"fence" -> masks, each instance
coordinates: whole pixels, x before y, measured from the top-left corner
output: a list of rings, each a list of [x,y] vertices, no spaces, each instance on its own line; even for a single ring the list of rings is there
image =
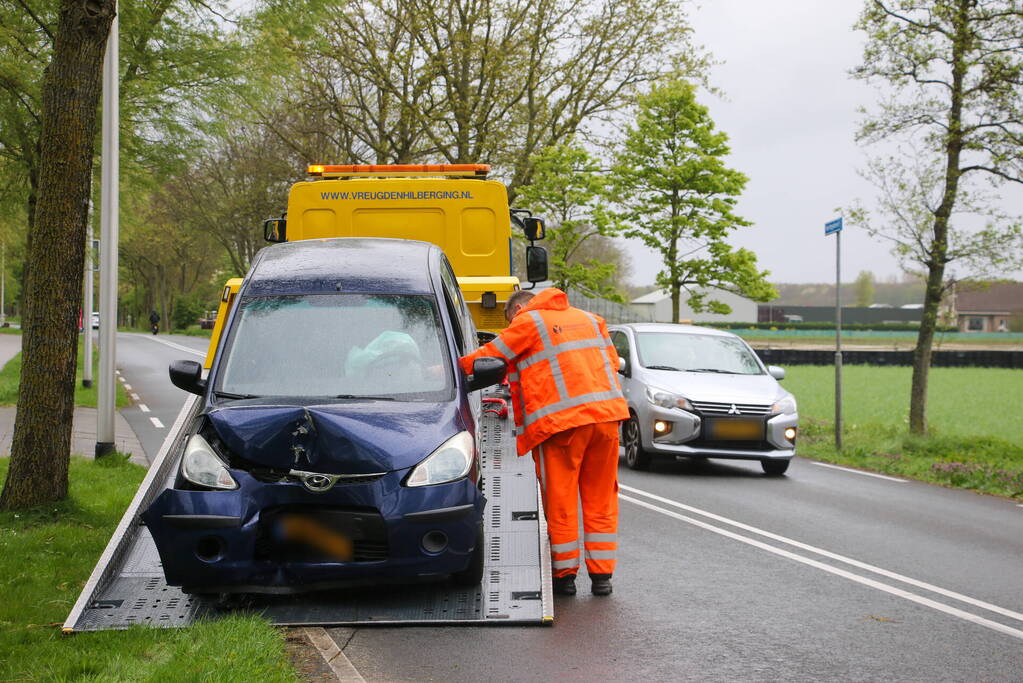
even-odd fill
[[[1023,369],[1023,351],[981,350],[966,350],[962,351],[933,351],[931,367],[989,367]],[[767,364],[782,365],[834,365],[834,351],[825,349],[754,349],[758,356]],[[911,366],[913,361],[913,351],[858,350],[843,350],[843,364]]]

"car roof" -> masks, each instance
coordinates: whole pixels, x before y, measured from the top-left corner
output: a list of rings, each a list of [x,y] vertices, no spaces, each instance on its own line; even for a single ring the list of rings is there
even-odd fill
[[[419,241],[379,238],[331,238],[287,242],[267,247],[259,252],[249,273],[243,295],[334,293],[343,292],[429,294],[433,292],[431,270],[431,264],[439,262],[440,250],[436,245]]]
[[[610,326],[610,329],[618,329],[627,328],[631,329],[635,332],[664,332],[682,334],[696,334],[716,336],[738,336],[730,332],[709,327],[691,325],[685,324],[663,323],[628,323],[624,324],[618,324]]]

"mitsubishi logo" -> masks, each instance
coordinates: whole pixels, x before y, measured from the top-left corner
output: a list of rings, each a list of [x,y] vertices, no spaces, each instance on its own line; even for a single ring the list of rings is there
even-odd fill
[[[727,414],[732,415],[737,415],[741,414],[741,412],[737,407],[735,404],[731,404],[731,406]]]

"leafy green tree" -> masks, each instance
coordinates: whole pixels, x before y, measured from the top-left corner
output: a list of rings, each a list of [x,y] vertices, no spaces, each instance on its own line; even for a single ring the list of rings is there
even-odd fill
[[[1023,134],[1023,6],[1016,0],[867,0],[856,26],[867,38],[862,64],[853,72],[855,77],[886,86],[883,98],[875,110],[866,114],[858,135],[861,141],[895,140],[902,154],[872,161],[870,172],[883,192],[880,212],[895,219],[895,228],[877,226],[876,233],[891,236],[898,256],[926,270],[924,308],[914,356],[910,403],[910,431],[925,434],[928,375],[941,298],[950,283],[945,269],[956,256],[985,268],[997,264],[983,263],[983,254],[1010,255],[1019,242],[1019,222],[998,217],[976,233],[956,228],[953,217],[969,193],[967,182],[980,178],[995,185],[1023,185],[1023,157],[1019,152]]]
[[[719,313],[731,312],[728,304],[708,298],[708,286],[735,292],[758,301],[767,301],[778,295],[766,279],[767,271],[758,271],[755,254],[745,249],[734,249],[725,241],[732,231],[751,224],[734,213],[734,206],[748,179],[741,173],[725,166],[724,159],[730,151],[725,133],[716,130],[707,109],[696,101],[694,86],[681,80],[670,80],[653,87],[649,93],[639,97],[636,124],[629,128],[613,169],[613,187],[621,211],[615,215],[626,237],[639,239],[662,256],[663,268],[656,276],[657,284],[671,292],[673,321],[678,322],[682,289],[688,292],[687,303],[695,310],[708,310]]]
[[[84,261],[86,209],[91,177],[101,80],[101,68],[110,27],[115,11],[114,0],[61,0],[58,23],[53,31],[53,48],[41,89],[38,201],[29,253],[28,295],[31,302],[22,341],[22,369],[11,451],[11,463],[0,499],[0,507],[11,510],[62,499],[67,496],[77,343],[77,326]]]
[[[613,226],[603,208],[606,204],[607,177],[601,170],[598,162],[581,146],[572,141],[549,147],[531,159],[533,168],[532,183],[519,189],[519,203],[544,217],[547,229],[546,245],[549,256],[550,278],[554,285],[563,290],[576,289],[588,295],[623,302],[617,283],[617,267],[615,263],[593,258],[581,258],[586,247],[614,234]]]
[[[874,303],[875,294],[874,277],[873,273],[868,270],[860,272],[855,281],[855,305],[861,307],[867,307]]]

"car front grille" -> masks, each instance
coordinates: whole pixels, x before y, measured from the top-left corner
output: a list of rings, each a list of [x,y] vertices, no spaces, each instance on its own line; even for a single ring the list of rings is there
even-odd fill
[[[691,400],[692,405],[702,414],[718,416],[725,415],[762,416],[769,415],[771,408],[771,404],[759,404],[731,403],[700,401]]]
[[[761,440],[753,441],[725,440],[710,440],[702,437],[685,443],[686,446],[696,449],[704,448],[708,449],[729,450],[756,451],[768,451],[775,450],[775,447],[766,441]]]

